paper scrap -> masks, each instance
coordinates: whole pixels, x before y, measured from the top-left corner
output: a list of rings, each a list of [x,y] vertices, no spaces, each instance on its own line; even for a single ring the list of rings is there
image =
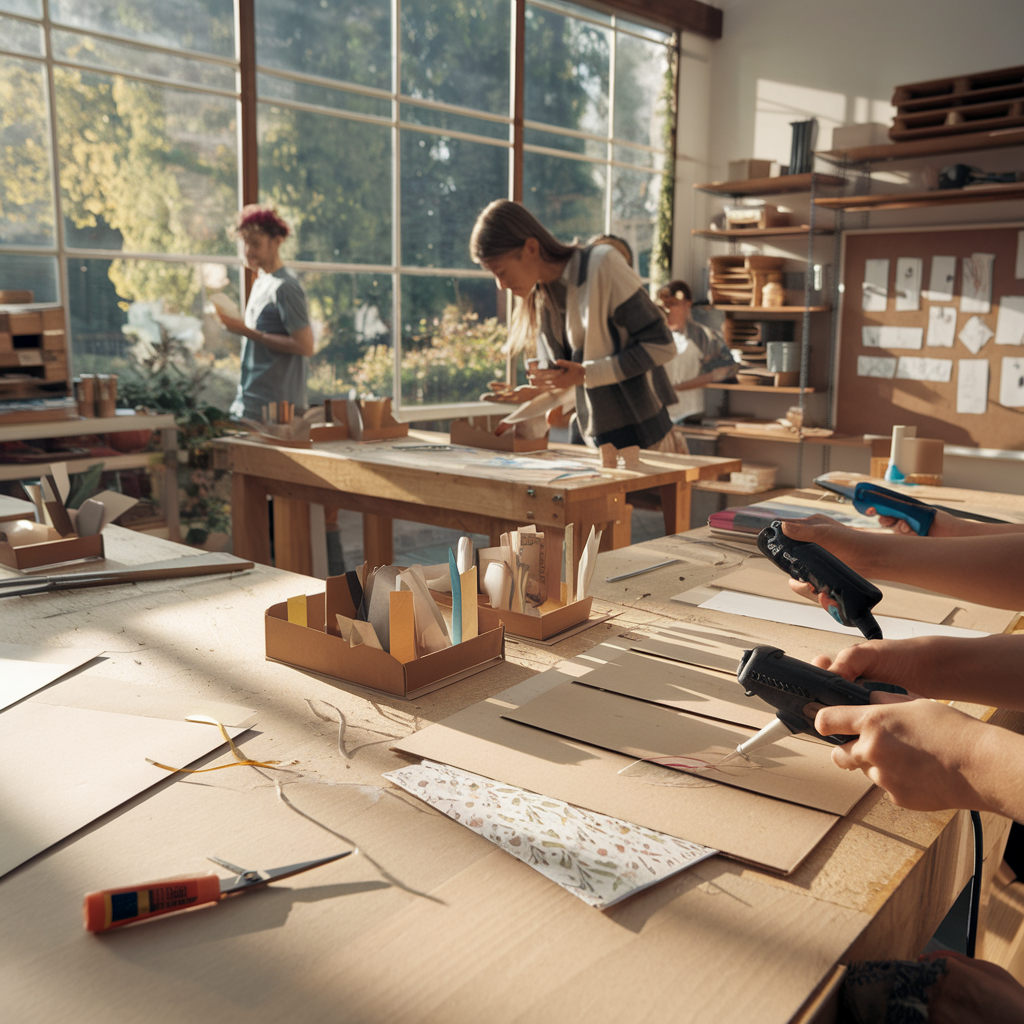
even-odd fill
[[[466,572],[474,563],[474,552],[472,539],[468,536],[461,536],[458,541],[457,567],[460,573]]]
[[[873,325],[862,327],[862,344],[866,347],[873,348],[896,349],[900,348],[921,349],[923,340],[923,328],[886,325]]]
[[[960,414],[984,414],[987,410],[987,403],[989,376],[989,360],[981,359],[979,360],[959,360],[957,374],[957,400],[956,411]]]
[[[477,566],[472,566],[469,570],[460,574],[461,596],[461,640],[465,641],[475,638],[479,633],[479,622],[477,597],[478,587],[478,581]]]
[[[976,356],[993,335],[991,328],[977,315],[971,317],[958,334],[959,340]]]
[[[43,646],[15,644],[0,644],[0,711],[14,704],[95,658],[103,652],[68,648],[51,648]]]
[[[483,575],[482,590],[487,596],[491,607],[495,609],[508,609],[511,594],[512,578],[508,565],[504,562],[495,560],[488,563]]]
[[[926,345],[932,347],[954,347],[956,320],[957,315],[955,306],[930,306],[929,311],[929,320]]]
[[[953,361],[949,359],[941,359],[900,356],[898,362],[896,374],[896,379],[903,379],[947,383],[951,380]]]
[[[961,300],[960,305],[961,312],[988,314],[991,310],[992,278],[995,254],[975,253],[963,259],[962,268]]]
[[[423,567],[418,565],[414,565],[397,577],[397,583],[401,589],[411,591],[414,599],[414,623],[418,657],[452,646],[444,619],[438,606],[430,594]]]
[[[932,302],[948,303],[953,301],[953,289],[955,281],[956,261],[956,256],[932,256],[929,287],[924,293],[924,297]]]
[[[920,309],[921,287],[923,272],[923,262],[921,258],[915,257],[899,257],[897,263],[895,290],[895,311],[915,311]]]
[[[897,358],[893,357],[869,356],[857,356],[857,376],[887,379],[892,379],[895,375],[897,367]]]
[[[414,661],[417,657],[414,624],[414,596],[411,590],[396,590],[389,593],[389,623],[390,655],[403,664]]]
[[[717,851],[606,815],[595,813],[561,801],[435,762],[427,761],[383,774],[389,780],[522,861],[591,906],[601,909],[714,855]]]
[[[576,599],[581,601],[585,599],[589,592],[596,564],[596,560],[601,539],[604,531],[598,531],[592,526],[591,531],[581,555],[578,571],[576,591]]]
[[[857,628],[843,626],[821,607],[810,602],[803,605],[758,596],[725,591],[720,591],[716,596],[702,603],[699,607],[777,623],[801,626],[864,639]],[[979,631],[886,616],[875,616],[886,639],[902,639],[923,636],[946,636],[970,638],[991,635]]]
[[[1004,357],[1002,361],[999,403],[1005,407],[1016,408],[1024,406],[1024,358]]]
[[[887,309],[888,289],[889,259],[867,259],[865,265],[862,298],[862,307],[863,311],[883,312]]]
[[[1002,296],[999,301],[999,305],[995,341],[995,345],[1013,345],[1018,346],[1024,344],[1024,296]]]
[[[307,626],[307,601],[306,594],[287,598],[287,622],[305,627]]]
[[[61,502],[66,505],[70,491],[70,481],[66,462],[59,462],[50,465],[50,474],[54,479]]]

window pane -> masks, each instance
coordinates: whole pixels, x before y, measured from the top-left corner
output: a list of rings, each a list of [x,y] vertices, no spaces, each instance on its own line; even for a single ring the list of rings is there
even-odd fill
[[[24,15],[29,17],[42,18],[42,4],[41,0],[0,0],[0,10],[8,11],[12,13]]]
[[[391,101],[334,88],[291,81],[268,74],[260,73],[257,77],[257,93],[261,99],[277,99],[308,104],[324,108],[371,115],[391,119]]]
[[[633,33],[644,36],[648,39],[660,42],[664,44],[669,44],[672,40],[672,33],[668,31],[651,28],[640,24],[631,22],[618,18],[616,22],[617,27],[621,29],[625,29]]]
[[[53,54],[57,59],[75,62],[97,67],[172,79],[189,83],[234,91],[236,87],[235,72],[231,67],[162,54],[125,44],[114,43],[75,33],[53,30],[52,35]]]
[[[317,353],[310,362],[307,384],[310,404],[322,402],[324,398],[343,397],[352,386],[385,397],[392,395],[392,278],[390,274],[347,274],[306,271],[295,268],[307,294],[313,329],[317,342]]]
[[[439,128],[443,130],[455,131],[508,141],[510,137],[510,122],[497,122],[420,106],[410,103],[402,103],[400,109],[401,121]]]
[[[525,59],[526,63],[524,106],[526,119],[603,135],[607,133],[609,77],[610,31],[539,7],[528,6],[526,13]]]
[[[321,262],[391,264],[391,128],[384,126],[314,113],[280,108],[261,103],[258,110],[260,199],[273,203],[295,231],[282,250],[284,258]]]
[[[535,129],[528,128],[524,129],[524,144],[529,145],[534,145],[552,149],[559,149],[569,152],[585,155],[594,159],[603,160],[607,158],[608,147],[607,142],[592,139],[588,139]]]
[[[505,358],[500,350],[506,338],[504,322],[497,321],[497,290],[492,278],[480,279],[428,277],[405,275],[402,279],[402,374],[401,391],[403,407],[478,400],[487,390],[487,383],[504,375]]]
[[[402,90],[404,94],[505,115],[509,114],[510,54],[510,0],[470,0],[464,3],[453,3],[448,0],[401,0]]]
[[[667,105],[665,91],[672,86],[668,80],[669,68],[669,50],[665,46],[620,33],[616,40],[614,133],[616,138],[659,148],[666,148],[664,133]]]
[[[89,29],[170,48],[180,48],[227,57],[235,57],[233,0],[163,0],[159,3],[126,3],[122,0],[50,0],[50,15],[53,22],[76,28]]]
[[[469,268],[473,267],[468,248],[471,231],[477,215],[490,201],[509,196],[509,150],[505,147],[476,143],[413,131],[402,131],[402,258],[406,265]]]
[[[235,243],[228,231],[237,209],[236,100],[59,67],[55,71],[62,200],[68,246],[146,252],[235,254]]]
[[[602,11],[584,6],[572,4],[558,0],[544,0],[544,5],[566,13],[606,24],[611,24],[611,15]]]
[[[5,99],[0,105],[0,244],[55,245],[52,183],[50,165],[49,122],[43,65],[0,56],[0,93]]]
[[[42,30],[41,26],[6,17],[0,16],[0,38],[3,48],[7,50],[30,55],[42,56],[44,52]]]
[[[650,276],[651,251],[655,242],[662,176],[632,169],[613,167],[612,172],[612,207],[611,232],[627,239],[634,252],[635,266],[640,276],[646,278]]]
[[[239,303],[239,267],[225,264],[190,264],[143,260],[72,259],[68,260],[69,306],[75,372],[113,372],[128,378],[147,375],[139,361],[150,357],[161,330],[156,318],[167,314],[181,318],[163,326],[170,331],[173,363],[189,376],[206,372],[202,398],[225,410],[235,395],[239,373],[239,339],[222,328],[209,301],[211,294],[222,293]]]
[[[578,236],[582,241],[594,234],[604,232],[605,167],[597,164],[527,152],[523,159],[523,202],[557,238],[567,243]]]
[[[664,154],[636,148],[625,145],[614,145],[613,150],[613,159],[618,162],[631,164],[649,169],[660,171],[664,169]]]
[[[42,303],[59,303],[57,260],[54,256],[31,256],[0,253],[0,281],[4,289],[18,290],[27,289],[34,293],[34,301]]]
[[[391,90],[391,0],[320,0],[315,4],[307,0],[255,0],[257,61],[264,66],[387,90]]]

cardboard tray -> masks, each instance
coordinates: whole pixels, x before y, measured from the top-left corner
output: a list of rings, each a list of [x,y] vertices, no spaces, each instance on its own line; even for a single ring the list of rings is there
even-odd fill
[[[273,605],[265,612],[265,637],[267,658],[406,699],[413,699],[504,661],[504,630],[499,623],[469,641],[403,664],[386,652],[363,645],[353,648],[341,638],[325,632],[325,593],[307,596],[307,627],[288,622],[286,602]]]
[[[548,436],[530,439],[516,437],[514,428],[501,435],[497,435],[473,424],[469,419],[456,419],[450,423],[450,439],[452,444],[462,445],[503,452],[530,452],[548,449]]]
[[[310,441],[314,443],[328,441],[345,440],[349,440],[349,432],[347,424],[337,422],[328,424],[313,424],[310,428]]]
[[[22,570],[36,568],[81,559],[95,557],[104,558],[104,544],[102,534],[98,533],[87,537],[72,536],[60,539],[13,547],[5,542],[0,542],[0,563],[11,568]]]
[[[563,631],[587,621],[591,612],[593,596],[542,613],[538,616],[492,608],[488,605],[480,605],[479,610],[479,622],[481,630],[495,628],[502,624],[510,635],[524,637],[536,640],[546,640]]]

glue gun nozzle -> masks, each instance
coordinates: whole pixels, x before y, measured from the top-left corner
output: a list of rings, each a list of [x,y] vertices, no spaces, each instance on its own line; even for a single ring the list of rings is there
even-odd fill
[[[742,756],[744,756],[741,750],[738,748],[725,755],[715,766],[716,768],[726,764]]]

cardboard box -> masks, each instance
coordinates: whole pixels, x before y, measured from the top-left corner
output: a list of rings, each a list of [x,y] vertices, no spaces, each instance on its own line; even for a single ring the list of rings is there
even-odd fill
[[[889,131],[890,125],[876,123],[853,124],[833,128],[831,147],[834,150],[890,144]]]
[[[5,542],[0,542],[0,563],[14,569],[24,570],[92,557],[104,558],[104,544],[102,534],[98,533],[87,537],[73,536],[55,540],[13,547]]]
[[[396,421],[391,412],[392,399],[388,398],[376,400],[360,400],[359,404],[363,424],[361,440],[372,440],[387,439],[407,436],[409,431],[409,424]]]
[[[43,316],[41,312],[32,311],[30,312],[6,312],[0,313],[0,331],[14,335],[41,334],[43,330]]]
[[[586,621],[590,615],[593,600],[592,596],[579,601],[543,612],[538,616],[501,609],[494,609],[487,605],[480,605],[479,610],[479,621],[481,630],[494,628],[502,624],[509,634],[536,640],[546,640],[562,632]]]
[[[44,350],[53,351],[62,351],[66,350],[66,338],[64,330],[47,330],[43,332],[42,346]]]
[[[769,160],[747,158],[728,162],[728,181],[737,181],[770,177],[773,162]]]
[[[41,312],[43,331],[54,331],[58,330],[62,332],[65,330],[65,315],[63,306],[58,306],[42,310]]]
[[[516,436],[514,428],[498,436],[493,432],[499,422],[503,419],[502,415],[453,420],[450,425],[450,443],[504,452],[529,452],[548,449],[548,438],[546,434],[539,438],[520,438]]]
[[[307,596],[307,626],[288,622],[287,602],[272,605],[265,614],[265,637],[267,658],[406,699],[413,699],[504,661],[504,630],[500,625],[485,630],[481,619],[481,633],[473,639],[403,664],[386,652],[364,644],[353,648],[344,640],[325,631],[325,593]],[[355,612],[350,607],[341,614]]]

